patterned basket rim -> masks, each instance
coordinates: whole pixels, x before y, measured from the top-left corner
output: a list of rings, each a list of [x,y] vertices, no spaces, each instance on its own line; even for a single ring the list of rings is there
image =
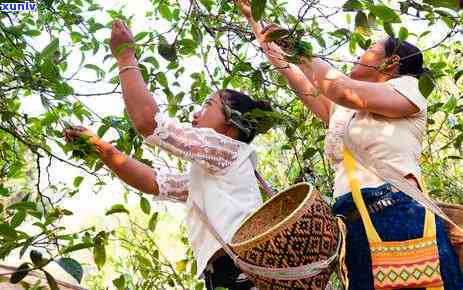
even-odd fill
[[[249,239],[238,243],[228,243],[232,248],[241,247],[254,242],[270,234],[277,229],[282,225],[286,223],[290,220],[302,210],[305,208],[306,203],[313,199],[315,197],[314,192],[314,187],[310,183],[304,182],[300,182],[289,187],[273,196],[251,214],[246,217],[240,224],[238,228],[235,232],[233,236],[241,229],[244,224],[258,213],[271,202],[276,199],[281,195],[286,193],[291,190],[298,187],[308,187],[308,193],[293,212],[278,223],[273,226],[264,232]]]

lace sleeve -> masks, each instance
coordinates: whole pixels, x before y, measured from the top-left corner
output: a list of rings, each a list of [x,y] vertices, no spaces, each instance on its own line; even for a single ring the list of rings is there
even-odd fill
[[[237,158],[240,148],[244,143],[220,134],[209,128],[194,128],[185,126],[181,124],[175,119],[169,118],[158,112],[155,118],[157,125],[156,129],[152,135],[144,139],[145,143],[152,146],[158,146],[170,153],[182,159],[198,163],[206,168],[212,173],[218,172],[229,167]]]
[[[159,190],[159,196],[156,196],[155,199],[160,200],[164,200],[176,202],[186,202],[188,195],[188,189],[189,179],[188,175],[177,174],[163,171],[156,169],[156,180],[158,184]]]

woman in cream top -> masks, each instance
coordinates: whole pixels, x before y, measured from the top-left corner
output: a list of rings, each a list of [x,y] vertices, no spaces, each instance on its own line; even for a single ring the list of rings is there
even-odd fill
[[[373,156],[382,160],[418,186],[418,181],[421,177],[419,162],[421,151],[421,144],[426,127],[426,101],[418,89],[418,78],[423,72],[423,57],[420,51],[410,43],[391,38],[382,39],[373,44],[358,60],[349,77],[322,59],[315,57],[308,59],[297,65],[285,62],[284,53],[277,44],[264,41],[268,34],[278,28],[274,25],[263,27],[252,18],[248,0],[238,0],[239,7],[249,23],[268,59],[287,80],[289,85],[307,107],[328,126],[325,142],[326,154],[335,171],[334,197],[336,201],[333,207],[334,213],[345,217],[347,229],[347,248],[346,259],[350,290],[373,290],[373,280],[369,245],[362,222],[352,198],[347,176],[343,164],[343,134],[350,134],[350,139]],[[357,163],[356,174],[362,188],[361,191],[374,225],[383,241],[402,241],[422,237],[424,224],[424,208],[405,194],[394,189],[391,185],[380,179]],[[463,279],[457,257],[450,243],[441,218],[436,218],[437,240],[440,262],[440,271],[446,290],[450,289],[454,290],[463,289]],[[344,132],[345,124],[353,117],[348,130]]]

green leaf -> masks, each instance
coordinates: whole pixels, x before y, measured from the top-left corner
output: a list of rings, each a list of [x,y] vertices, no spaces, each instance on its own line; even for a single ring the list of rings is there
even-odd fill
[[[421,93],[422,93],[424,97],[428,97],[432,92],[434,89],[435,85],[432,78],[428,75],[424,74],[426,75],[422,75],[419,80],[419,89]]]
[[[22,211],[18,211],[13,217],[10,222],[11,227],[14,228],[15,228],[22,224],[25,219],[26,215],[26,212],[21,210]]]
[[[43,254],[36,250],[31,250],[30,254],[30,258],[34,265],[34,266],[39,267],[44,263],[44,260],[42,255]]]
[[[188,260],[184,259],[185,260],[178,261],[176,264],[176,271],[177,273],[181,273],[185,271],[187,264]]]
[[[63,250],[62,254],[65,254],[80,250],[93,247],[94,244],[93,243],[85,242],[87,243],[82,243],[70,246]]]
[[[453,113],[455,110],[458,104],[458,100],[453,96],[451,96],[447,102],[442,108],[446,113]]]
[[[423,2],[427,4],[431,5],[435,7],[440,7],[452,9],[459,9],[460,7],[460,1],[458,0],[424,0]]]
[[[70,36],[72,41],[75,43],[79,42],[83,39],[83,35],[77,32],[73,31],[74,32],[71,32]]]
[[[454,78],[455,82],[459,82],[458,81],[463,75],[463,69],[460,69],[459,71],[455,73]]]
[[[94,246],[93,255],[94,261],[97,266],[100,271],[104,265],[106,261],[106,251],[104,242],[104,238],[103,238],[101,233],[95,237],[94,242]]]
[[[100,138],[104,136],[107,131],[109,130],[110,126],[105,124],[104,124],[100,126],[97,131],[97,134]]]
[[[369,30],[369,25],[367,16],[364,12],[360,11],[358,11],[355,17],[355,27],[356,31],[360,33],[365,35],[368,34]]]
[[[145,214],[149,215],[151,210],[151,207],[149,202],[145,197],[141,196],[140,199],[140,207]]]
[[[198,26],[193,23],[191,27],[191,33],[194,40],[198,43],[202,42],[203,38],[202,32],[201,31],[198,27]]]
[[[94,70],[98,78],[103,78],[105,75],[106,74],[104,70],[103,70],[98,66],[94,64],[87,64],[83,66],[88,69]]]
[[[31,269],[28,263],[23,263],[17,268],[16,272],[11,275],[10,279],[10,283],[15,284],[19,282],[25,277],[26,277]]]
[[[148,34],[149,36],[149,32],[141,32],[139,33],[134,36],[134,41],[136,42],[140,41],[146,37]]]
[[[163,1],[159,6],[159,12],[161,16],[167,20],[172,20],[172,14],[170,10],[168,5]]]
[[[385,31],[389,36],[394,37],[395,37],[395,33],[393,28],[391,24],[389,23],[384,23],[384,25],[383,26]]]
[[[175,44],[169,44],[166,42],[161,42],[158,47],[158,52],[162,57],[168,61],[175,61],[177,58],[177,53]]]
[[[407,28],[403,27],[401,27],[399,31],[399,38],[401,41],[405,41],[408,37],[409,36],[409,32],[408,32]]]
[[[395,13],[395,11],[388,7],[384,5],[375,5],[370,7],[370,11],[374,14],[379,18],[383,20],[384,23],[400,23],[401,21],[400,16]]]
[[[200,0],[201,3],[205,6],[208,11],[211,11],[212,7],[214,3],[214,1],[212,0]]]
[[[262,18],[264,14],[265,9],[267,0],[251,0],[251,13],[255,21],[260,21]]]
[[[9,239],[16,239],[17,237],[17,232],[9,225],[5,223],[1,223],[3,224],[0,224],[0,236],[3,236]]]
[[[306,149],[303,155],[304,160],[305,159],[309,159],[313,157],[318,151],[317,149],[313,147],[310,147]]]
[[[59,290],[58,284],[57,283],[53,276],[46,271],[44,271],[47,281],[48,285],[50,289],[51,290]]]
[[[193,277],[194,276],[197,274],[197,261],[195,260],[193,260],[191,266],[190,273]]]
[[[48,59],[52,57],[57,50],[58,52],[59,44],[59,39],[55,38],[42,50],[41,55],[41,57],[45,59]]]
[[[116,213],[124,213],[129,214],[129,211],[121,204],[118,204],[114,205],[107,211],[105,215],[110,215]]]
[[[73,183],[74,187],[79,187],[84,179],[85,178],[81,176],[77,176],[74,180]]]
[[[56,95],[54,96],[58,99],[62,99],[64,97],[74,94],[74,90],[71,86],[64,82],[56,82],[55,85],[54,91]]]
[[[22,210],[36,210],[36,203],[28,201],[22,201],[20,202],[14,203],[14,204],[8,207],[8,209],[13,210],[13,209]]]
[[[363,6],[361,2],[357,0],[350,0],[346,2],[345,2],[343,6],[342,6],[344,10],[349,11],[358,10],[363,8]]]
[[[156,74],[156,79],[159,83],[159,84],[165,88],[168,88],[169,84],[168,86],[168,81],[166,75],[162,72],[160,72]]]
[[[71,258],[60,258],[55,262],[59,265],[69,274],[80,283],[81,283],[83,275],[83,269],[80,263],[77,261]]]
[[[119,277],[113,280],[112,281],[113,285],[119,290],[125,290],[125,278],[123,274],[122,273]]]
[[[151,268],[153,266],[150,260],[145,257],[142,255],[138,254],[137,256],[136,254],[136,257],[141,266],[143,266],[145,268]]]
[[[154,212],[152,216],[149,221],[149,225],[148,228],[153,232],[155,231],[158,218],[158,212]]]
[[[198,43],[192,39],[190,39],[186,38],[179,41],[179,45],[181,46],[181,50],[183,54],[189,55],[194,54],[197,47],[198,47]]]

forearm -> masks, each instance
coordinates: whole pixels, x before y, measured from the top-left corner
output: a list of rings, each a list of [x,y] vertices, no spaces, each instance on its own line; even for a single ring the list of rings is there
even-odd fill
[[[156,125],[153,117],[158,110],[157,104],[148,89],[139,70],[134,69],[130,69],[120,73],[120,78],[122,87],[123,97],[128,114],[134,126],[141,135],[148,136],[153,133]],[[118,64],[119,68],[126,66],[136,66],[138,65],[135,57],[131,54],[126,56],[122,56],[118,58]]]
[[[301,100],[304,104],[307,107],[326,124],[329,122],[330,108],[330,101],[320,95],[317,89],[309,81],[301,70],[295,65],[284,60],[283,52],[277,44],[264,42],[262,35],[262,25],[258,23],[251,18],[248,18],[248,22],[268,60],[287,80],[289,86]]]
[[[159,195],[159,189],[154,171],[151,167],[137,160],[131,158],[117,149],[112,145],[100,139],[93,140],[94,148],[101,161],[116,175],[127,184],[142,192],[155,195]]]
[[[355,81],[350,78],[320,58],[313,58],[310,60],[305,57],[299,67],[306,77],[319,92],[335,103],[344,106],[351,107],[349,98],[349,94],[352,94],[355,86]]]

